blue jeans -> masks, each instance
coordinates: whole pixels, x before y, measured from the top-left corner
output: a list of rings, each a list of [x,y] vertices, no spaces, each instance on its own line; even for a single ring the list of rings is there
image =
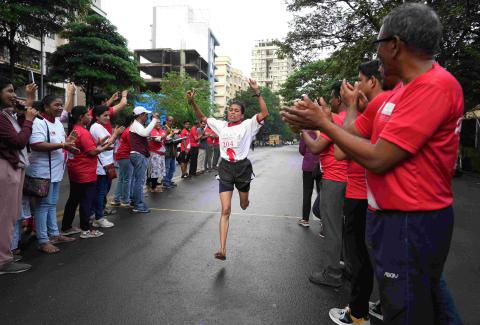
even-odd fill
[[[16,223],[15,223],[13,235],[12,237],[11,248],[12,251],[17,249],[18,248],[18,244],[21,236],[22,226],[23,220],[27,217],[31,217],[30,204],[30,199],[27,195],[22,198],[22,208],[19,216]]]
[[[148,159],[141,154],[135,153],[131,153],[130,158],[131,162],[133,166],[133,174],[134,180],[132,186],[133,199],[134,203],[134,208],[139,209],[148,209],[144,201],[144,195],[143,190],[146,180],[146,173],[148,165]]]
[[[166,175],[163,180],[164,185],[171,185],[172,183],[172,179],[175,172],[176,166],[176,162],[175,157],[166,157],[165,160],[166,171]]]
[[[56,214],[56,205],[58,201],[59,196],[60,182],[56,182],[54,183],[50,183],[49,191],[47,197],[41,198],[39,202],[35,208],[35,216],[36,234],[38,242],[41,245],[47,243],[49,240],[49,236],[55,237],[60,235],[57,223]]]
[[[131,183],[133,171],[133,167],[130,159],[121,159],[117,161],[119,165],[119,174],[115,196],[114,201],[120,203],[129,204],[130,202]]]
[[[104,217],[105,199],[109,190],[111,182],[108,179],[106,175],[97,175],[96,189],[96,193],[93,205],[93,211],[95,215],[95,219],[98,220],[102,219]]]
[[[434,324],[461,324],[454,304],[442,275],[444,265],[449,251],[453,228],[454,218],[452,206],[441,210],[413,212],[387,211],[367,212],[366,242],[379,285],[382,308],[385,324],[399,325]]]

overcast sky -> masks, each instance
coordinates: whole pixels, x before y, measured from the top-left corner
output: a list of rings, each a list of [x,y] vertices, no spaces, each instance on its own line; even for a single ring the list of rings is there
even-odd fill
[[[231,56],[232,66],[241,69],[246,76],[250,76],[251,52],[255,40],[264,39],[283,38],[288,31],[288,23],[293,16],[286,10],[285,0],[171,0],[177,3],[189,2],[194,8],[202,8],[208,10],[211,29],[221,44],[217,49],[217,54]],[[128,40],[130,50],[147,48],[151,48],[151,27],[153,16],[153,5],[159,1],[153,0],[138,0],[132,1],[102,0],[102,8],[111,22],[117,26],[119,32]],[[176,32],[172,30],[167,32]]]

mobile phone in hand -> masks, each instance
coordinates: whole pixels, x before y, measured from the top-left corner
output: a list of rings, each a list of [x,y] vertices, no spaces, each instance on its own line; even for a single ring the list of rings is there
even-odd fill
[[[29,84],[34,83],[35,83],[33,71],[31,70],[29,70],[28,73]]]

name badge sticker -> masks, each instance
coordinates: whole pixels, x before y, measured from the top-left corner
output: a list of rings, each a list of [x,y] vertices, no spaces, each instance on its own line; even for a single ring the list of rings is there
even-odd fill
[[[390,116],[392,113],[395,107],[395,104],[391,103],[386,103],[382,111],[383,116],[384,115],[386,115]]]

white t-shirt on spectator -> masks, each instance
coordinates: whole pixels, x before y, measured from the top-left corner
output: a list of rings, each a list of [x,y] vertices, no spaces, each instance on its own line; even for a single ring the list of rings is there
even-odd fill
[[[50,143],[61,143],[65,142],[65,131],[63,125],[57,117],[54,123],[49,122],[47,119],[35,119],[32,128],[32,134],[30,138],[30,144],[48,142],[47,133],[47,124],[50,135]],[[41,152],[32,150],[29,158],[30,164],[25,173],[30,177],[50,179],[50,174],[48,152]],[[65,167],[65,155],[63,149],[58,149],[50,152],[51,156],[51,182],[58,182],[62,181]]]
[[[218,120],[214,118],[208,118],[207,123],[212,130],[219,136],[220,154],[222,158],[228,161],[239,161],[247,158],[250,148],[251,143],[255,136],[263,125],[264,124],[258,121],[258,115],[256,115],[250,119],[245,120],[238,124],[231,125],[226,121]]]
[[[97,170],[97,175],[107,175],[103,167],[108,165],[114,163],[114,155],[113,150],[109,150],[103,152],[98,155]],[[98,144],[100,140],[104,139],[106,137],[110,137],[111,135],[106,129],[105,127],[98,123],[94,123],[90,128],[90,132],[96,143]]]

